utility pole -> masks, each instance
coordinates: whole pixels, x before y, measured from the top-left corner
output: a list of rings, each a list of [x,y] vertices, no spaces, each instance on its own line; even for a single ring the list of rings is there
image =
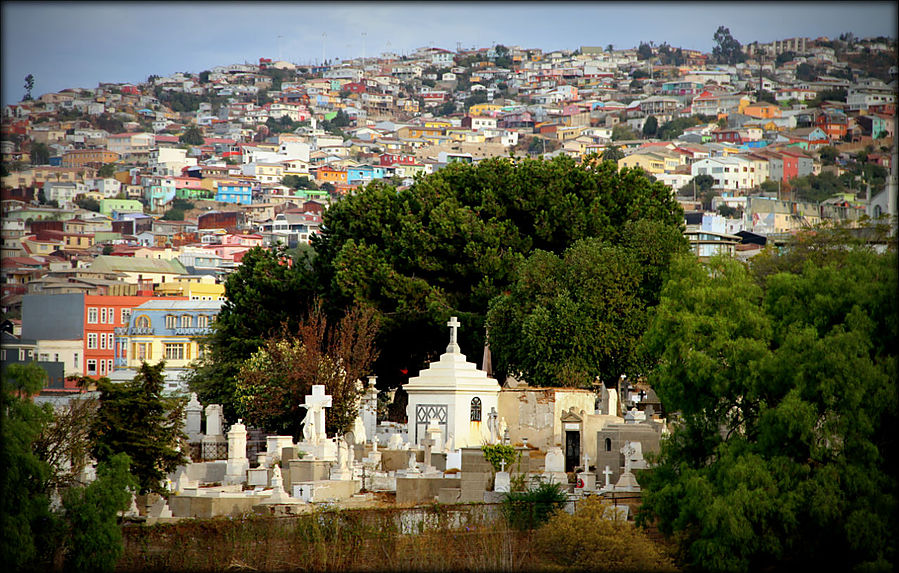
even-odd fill
[[[325,44],[326,34],[324,31],[322,34],[322,51],[321,64],[323,68],[325,64]]]
[[[362,32],[361,34],[362,38],[362,43],[363,53],[362,58],[363,78],[364,76],[365,65],[366,55],[366,32]]]

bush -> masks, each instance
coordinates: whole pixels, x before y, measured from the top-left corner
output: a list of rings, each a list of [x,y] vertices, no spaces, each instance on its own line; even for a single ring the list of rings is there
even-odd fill
[[[536,532],[535,545],[545,559],[555,564],[581,571],[672,571],[676,570],[670,557],[633,524],[621,519],[608,503],[595,496],[591,496],[584,501],[576,513],[557,512]]]
[[[550,518],[568,500],[562,484],[545,482],[531,491],[521,492],[511,492],[507,493],[502,503],[502,512],[511,527],[521,530],[533,529],[547,522]]]

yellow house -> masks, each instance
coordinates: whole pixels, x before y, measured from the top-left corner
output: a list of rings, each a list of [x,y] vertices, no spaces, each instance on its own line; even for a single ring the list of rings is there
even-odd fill
[[[745,115],[761,119],[770,119],[782,117],[782,111],[780,107],[774,104],[767,102],[758,102],[746,106],[742,112]]]
[[[202,301],[215,300],[225,300],[224,294],[225,290],[224,284],[216,283],[213,277],[206,275],[199,276],[177,277],[173,282],[163,283],[156,286],[154,290],[158,296],[186,296],[191,300],[198,300]]]
[[[474,116],[488,115],[492,112],[502,111],[502,106],[497,104],[489,103],[481,103],[473,105],[469,108],[469,115]]]
[[[675,171],[680,164],[678,157],[670,156],[658,151],[635,153],[618,160],[618,166],[620,170],[623,167],[631,168],[640,167],[649,174],[661,174]]]
[[[448,129],[452,127],[452,123],[445,120],[432,119],[425,122],[425,127],[435,128],[439,129],[444,130]]]

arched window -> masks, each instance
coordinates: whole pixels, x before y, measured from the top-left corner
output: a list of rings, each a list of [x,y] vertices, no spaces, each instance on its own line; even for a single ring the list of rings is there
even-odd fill
[[[480,422],[481,420],[482,407],[480,398],[474,397],[471,402],[471,411],[470,420]]]
[[[141,315],[135,319],[135,327],[140,328],[149,328],[151,324],[149,317],[145,315]]]
[[[165,326],[167,329],[171,329],[176,327],[176,317],[173,315],[166,315],[165,320]]]
[[[610,452],[612,447],[611,444],[611,440],[610,438],[606,438],[605,441],[605,451]]]
[[[192,317],[189,315],[182,315],[180,321],[180,327],[183,328],[189,328],[191,327]]]

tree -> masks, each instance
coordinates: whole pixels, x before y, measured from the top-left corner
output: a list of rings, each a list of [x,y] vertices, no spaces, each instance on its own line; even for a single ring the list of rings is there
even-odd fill
[[[308,176],[299,176],[290,174],[283,177],[281,183],[286,186],[296,189],[315,189],[317,188],[314,182],[310,180]]]
[[[63,497],[66,519],[66,542],[68,549],[65,561],[68,568],[78,571],[113,571],[118,560],[124,551],[121,527],[118,523],[118,513],[128,508],[132,494],[138,487],[137,481],[129,471],[130,459],[125,453],[119,453],[97,466],[97,479],[85,487],[67,489]]]
[[[822,165],[828,166],[830,165],[834,165],[839,154],[836,148],[832,146],[825,146],[818,150],[819,155]]]
[[[179,137],[179,142],[184,144],[193,145],[203,145],[205,140],[201,131],[198,126],[192,125],[185,129],[183,133]]]
[[[97,173],[98,177],[103,178],[109,178],[115,176],[115,164],[111,163],[104,163],[99,169]]]
[[[663,441],[655,467],[639,476],[644,491],[640,522],[653,521],[665,535],[675,535],[687,567],[708,570],[755,571],[769,568],[824,567],[846,570],[888,570],[895,559],[897,532],[895,468],[896,464],[897,382],[897,262],[895,238],[885,254],[834,239],[832,235],[821,230],[800,239],[817,245],[798,266],[784,266],[756,280],[742,264],[729,259],[716,259],[707,268],[690,256],[676,261],[652,324],[644,337],[647,352],[658,360],[648,379],[669,411],[679,411],[679,421],[671,437]]]
[[[53,528],[46,485],[50,474],[50,465],[33,452],[33,444],[46,424],[52,420],[52,410],[49,405],[39,406],[30,399],[43,388],[46,374],[36,363],[23,364],[9,364],[4,368],[0,396],[0,413],[2,420],[0,427],[0,461],[4,470],[0,474],[0,525],[4,534],[0,538],[0,562],[10,565],[13,570],[19,570],[46,556],[46,543]]]
[[[647,218],[677,227],[682,224],[681,210],[664,185],[652,182],[633,170],[618,170],[614,163],[595,161],[578,164],[567,156],[548,160],[493,158],[471,165],[454,163],[429,176],[418,179],[411,188],[398,190],[376,182],[334,204],[324,213],[323,232],[312,239],[316,254],[312,273],[325,304],[341,310],[354,301],[374,306],[384,318],[377,344],[381,352],[375,370],[384,386],[395,386],[424,365],[427,358],[446,345],[444,324],[450,316],[457,315],[464,326],[459,335],[463,351],[479,356],[484,346],[484,323],[490,300],[513,285],[516,264],[538,248],[558,255],[579,239],[593,237],[617,241],[627,221]]]
[[[133,380],[123,383],[113,383],[102,377],[97,384],[100,393],[98,414],[91,429],[93,444],[90,452],[98,462],[110,461],[116,454],[125,453],[131,460],[133,473],[137,479],[141,493],[154,492],[161,493],[165,491],[162,481],[165,475],[187,461],[181,446],[187,439],[182,430],[183,398],[163,397],[164,361],[152,366],[143,361]]]
[[[639,46],[637,51],[638,59],[643,60],[648,60],[652,58],[653,54],[652,46],[649,44],[644,42],[640,42]]]
[[[209,82],[209,77],[211,72],[207,70],[206,70],[199,72],[199,79],[201,84],[205,84]]]
[[[613,127],[612,136],[612,141],[630,140],[634,140],[639,138],[636,132],[631,128],[628,125],[619,123]]]
[[[624,154],[620,147],[613,145],[606,148],[603,152],[601,157],[603,161],[611,161],[617,163],[617,161],[623,158]]]
[[[50,151],[48,146],[42,142],[32,142],[30,151],[31,161],[32,165],[45,165],[49,164],[50,158]]]
[[[496,371],[511,374],[537,386],[572,386],[590,388],[596,379],[611,385],[623,374],[634,374],[640,371],[635,348],[646,323],[646,308],[657,303],[664,276],[672,254],[686,251],[686,242],[676,227],[649,221],[629,221],[618,245],[595,239],[583,239],[576,242],[560,257],[544,251],[534,252],[516,272],[517,279],[508,293],[492,299],[487,317],[492,355],[497,359]]]
[[[23,98],[23,101],[33,101],[32,91],[34,86],[34,78],[33,74],[29,74],[25,76],[25,83],[24,85],[26,92]]]
[[[714,183],[714,178],[710,175],[699,175],[694,177],[686,184],[679,188],[678,193],[681,196],[693,196],[700,197],[705,193],[712,190]]]
[[[719,26],[713,37],[716,44],[713,48],[712,53],[716,60],[720,63],[726,63],[731,65],[745,61],[745,54],[743,54],[741,44],[735,39],[732,36],[729,29],[723,26]]]
[[[225,284],[225,302],[213,326],[212,332],[203,342],[207,349],[190,375],[189,386],[204,403],[222,403],[226,419],[236,420],[238,416],[236,388],[237,376],[242,365],[266,340],[279,334],[286,325],[288,332],[295,332],[299,325],[299,319],[306,314],[313,297],[313,278],[300,272],[302,265],[295,264],[282,247],[267,249],[255,247],[245,254],[239,267],[227,277]]]
[[[332,396],[332,405],[326,418],[326,430],[332,435],[340,435],[350,431],[357,414],[357,402],[362,390],[357,381],[368,374],[377,354],[373,343],[378,325],[373,309],[355,306],[338,323],[330,324],[319,303],[315,303],[295,333],[284,332],[266,341],[241,367],[238,376],[237,388],[239,412],[249,422],[269,430],[292,435],[297,440],[301,439],[302,403],[314,385],[324,385],[326,392]]]
[[[75,203],[79,208],[95,212],[100,212],[100,203],[95,199],[91,197],[85,196],[81,196],[76,199]]]
[[[656,135],[658,128],[658,120],[653,116],[649,116],[646,120],[643,127],[643,135],[648,138]]]

